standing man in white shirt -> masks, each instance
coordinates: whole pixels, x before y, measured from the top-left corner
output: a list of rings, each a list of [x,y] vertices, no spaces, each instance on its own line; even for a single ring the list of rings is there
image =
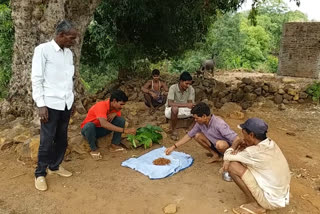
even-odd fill
[[[74,45],[77,37],[77,32],[72,23],[64,20],[57,25],[54,39],[49,42],[41,44],[35,48],[32,64],[32,73],[31,77],[32,83],[32,96],[39,110],[39,115],[41,123],[40,136],[40,143],[38,155],[38,162],[35,174],[35,185],[36,189],[43,191],[47,190],[47,186],[45,178],[47,174],[57,174],[64,177],[69,177],[73,174],[66,170],[60,165],[63,160],[67,146],[67,131],[74,100],[73,87],[74,66],[73,59],[73,54],[69,48]]]
[[[250,213],[262,214],[266,213],[266,210],[272,210],[283,207],[289,204],[290,179],[291,179],[289,167],[286,159],[277,144],[266,136],[268,129],[268,125],[262,120],[258,118],[250,118],[244,123],[238,126],[241,128],[244,139],[233,144],[224,154],[224,170],[229,172],[230,175],[238,186],[246,195],[250,199],[250,203],[244,204],[237,208],[233,208],[233,212],[237,214]]]

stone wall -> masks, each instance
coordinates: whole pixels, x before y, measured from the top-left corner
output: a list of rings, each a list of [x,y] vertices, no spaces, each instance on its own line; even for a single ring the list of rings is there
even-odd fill
[[[284,26],[282,38],[280,51],[279,62],[278,74],[285,76],[301,77],[314,78],[319,78],[320,72],[320,22],[300,22],[298,23],[286,23]]]
[[[312,101],[310,96],[306,92],[308,85],[299,85],[295,79],[286,77],[284,78],[273,78],[267,79],[263,76],[258,78],[247,78],[235,79],[231,81],[224,82],[209,78],[200,79],[196,77],[192,86],[194,87],[196,96],[196,102],[207,100],[212,102],[216,108],[221,108],[226,103],[230,102],[237,103],[245,110],[250,107],[256,102],[262,102],[265,100],[270,100],[277,104],[300,104]],[[125,92],[129,98],[129,101],[144,101],[144,97],[141,88],[144,85],[145,81],[140,79],[134,79],[129,82],[123,83],[120,84],[119,88]],[[108,98],[110,95],[110,89],[108,89],[100,92],[91,97],[87,97],[82,100],[84,112],[90,108],[95,102]],[[171,75],[164,78],[169,86],[178,82],[178,76]]]

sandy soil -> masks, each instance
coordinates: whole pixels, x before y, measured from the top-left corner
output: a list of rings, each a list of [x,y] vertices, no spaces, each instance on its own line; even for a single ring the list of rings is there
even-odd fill
[[[39,213],[66,213],[71,214],[75,213],[142,214],[156,214],[163,213],[163,207],[171,203],[175,203],[178,209],[177,213],[189,214],[226,213],[232,213],[232,208],[246,202],[246,198],[233,182],[224,182],[218,172],[223,163],[208,164],[204,163],[207,157],[205,151],[192,141],[177,150],[185,152],[193,156],[194,164],[189,168],[171,177],[159,180],[150,180],[145,176],[133,170],[120,166],[121,162],[135,155],[138,156],[149,151],[141,148],[118,153],[109,153],[105,145],[101,145],[104,157],[102,161],[94,161],[87,155],[73,157],[70,161],[64,162],[63,166],[73,172],[73,176],[69,178],[63,178],[56,175],[47,176],[49,188],[47,192],[39,192],[34,187],[34,166],[29,163],[23,163],[18,161],[13,149],[0,152],[0,213],[24,213],[28,214]],[[296,213],[301,214],[320,213],[320,141],[319,137],[320,117],[320,106],[308,105],[289,107],[284,111],[279,111],[276,107],[267,107],[257,105],[246,112],[246,117],[257,116],[267,120],[270,129],[269,136],[276,141],[283,151],[288,160],[292,173],[290,205],[283,209],[268,212],[272,214],[281,213]],[[243,121],[228,118],[222,113],[218,111],[213,112],[223,117],[233,129],[240,133],[236,126]],[[166,146],[172,145],[173,141],[165,138],[162,144]],[[151,149],[158,148],[160,145],[154,145]],[[180,130],[181,137],[185,130]]]

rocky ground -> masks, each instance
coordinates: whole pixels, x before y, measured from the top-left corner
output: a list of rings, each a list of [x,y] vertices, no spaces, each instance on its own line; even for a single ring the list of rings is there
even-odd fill
[[[223,163],[208,164],[204,163],[207,157],[205,151],[193,141],[178,149],[193,156],[195,162],[191,167],[171,177],[159,180],[150,180],[145,176],[135,171],[120,166],[121,162],[131,157],[138,156],[160,146],[170,146],[173,142],[164,131],[161,145],[153,145],[152,149],[144,150],[143,148],[129,149],[125,152],[113,153],[109,152],[110,137],[100,139],[99,144],[101,152],[104,156],[101,161],[93,161],[88,153],[88,145],[80,134],[79,126],[86,114],[77,113],[72,119],[69,128],[69,146],[63,166],[73,172],[72,178],[64,178],[52,175],[47,177],[49,188],[47,192],[40,192],[35,189],[33,176],[39,140],[39,128],[36,123],[22,118],[8,117],[0,122],[0,213],[120,213],[163,213],[164,207],[171,203],[171,208],[177,208],[176,213],[232,213],[232,208],[246,202],[244,195],[234,184],[223,181],[218,172]],[[236,126],[248,118],[254,116],[259,117],[267,121],[270,129],[269,136],[276,141],[283,151],[288,160],[292,174],[290,205],[284,209],[268,212],[271,213],[320,213],[320,155],[320,140],[318,136],[320,125],[320,106],[312,103],[302,104],[290,103],[281,108],[270,99],[261,99],[255,102],[245,110],[239,104],[227,102],[218,110],[213,100],[207,99],[213,113],[224,118],[236,132],[240,133]],[[129,127],[140,127],[147,124],[160,125],[166,132],[168,128],[162,109],[151,116],[142,102],[137,101],[129,101],[122,113],[127,119]],[[231,80],[242,82],[242,73],[222,74],[215,75],[217,80],[227,82]],[[185,133],[183,129],[179,129],[180,138]]]

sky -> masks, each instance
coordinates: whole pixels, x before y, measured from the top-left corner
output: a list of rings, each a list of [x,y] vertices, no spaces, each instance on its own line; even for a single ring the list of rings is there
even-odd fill
[[[295,2],[293,1],[290,2],[290,0],[284,0],[289,6],[290,9],[294,11],[294,10],[298,10],[306,14],[307,14],[309,20],[313,20],[320,21],[320,0],[300,0],[301,4],[300,3],[300,7],[297,7]],[[243,4],[241,9],[240,10],[240,11],[247,10],[251,8],[252,0],[245,0],[247,1]]]

